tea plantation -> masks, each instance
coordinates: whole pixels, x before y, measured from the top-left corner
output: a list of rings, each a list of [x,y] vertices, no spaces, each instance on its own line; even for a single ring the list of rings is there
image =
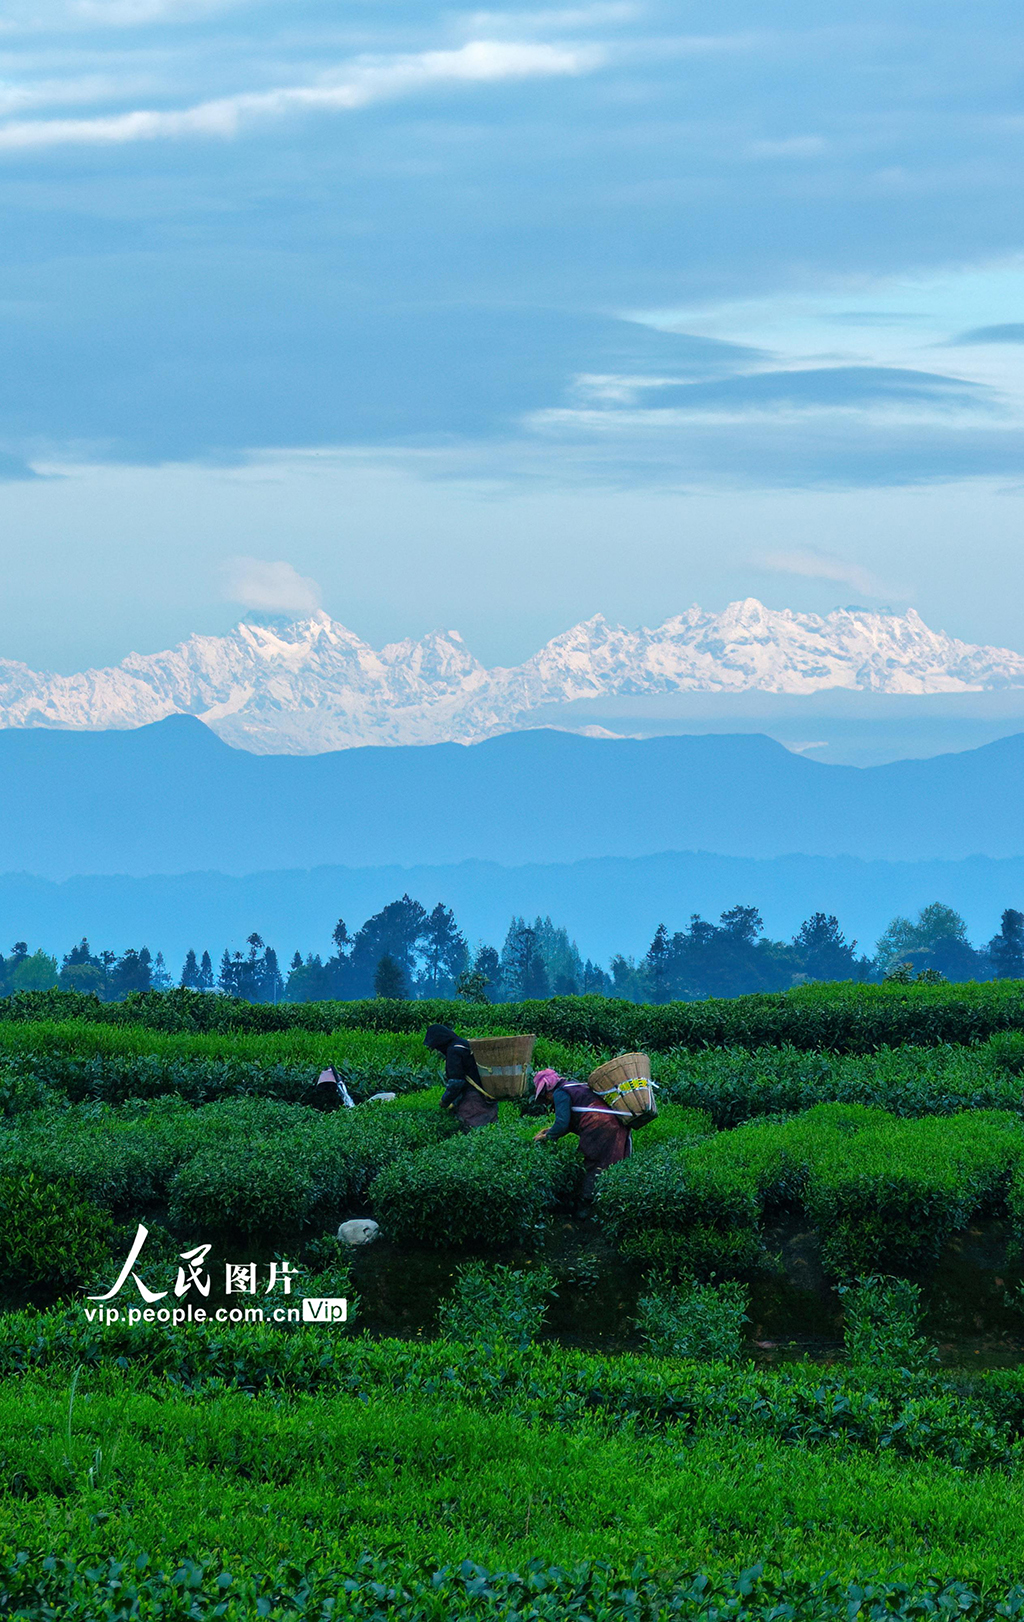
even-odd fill
[[[586,997],[500,1007],[384,1002],[263,1007],[179,991],[106,1004],[70,993],[23,994],[0,1003],[0,1614],[28,1618],[602,1619],[1016,1616],[1024,1595],[1024,984],[812,987],[777,995],[648,1007]],[[650,1052],[661,1113],[636,1135],[633,1157],[601,1176],[593,1218],[573,1218],[582,1169],[573,1139],[536,1145],[537,1118],[505,1103],[498,1126],[465,1137],[439,1108],[438,1072],[420,1033],[439,1018],[467,1033],[538,1031],[534,1063],[579,1076],[625,1048]],[[320,1115],[303,1101],[323,1065],[336,1065],[358,1106]],[[346,1323],[297,1322],[300,1296],[348,1299]],[[352,1216],[377,1220],[382,1238],[354,1253],[333,1235]],[[251,1284],[225,1295],[226,1264],[252,1269]],[[120,1291],[111,1293],[141,1227],[148,1234]]]

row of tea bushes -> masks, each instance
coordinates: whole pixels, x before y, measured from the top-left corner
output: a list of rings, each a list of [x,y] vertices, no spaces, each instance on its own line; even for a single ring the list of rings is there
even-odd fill
[[[571,1622],[596,1617],[609,1622],[706,1622],[710,1615],[728,1616],[732,1622],[832,1622],[835,1617],[863,1614],[865,1603],[894,1622],[925,1616],[956,1616],[966,1622],[992,1622],[1017,1614],[1024,1604],[1024,1588],[952,1578],[913,1583],[865,1572],[845,1581],[831,1574],[804,1580],[761,1566],[716,1577],[699,1570],[668,1580],[638,1564],[619,1570],[602,1561],[573,1562],[569,1570],[539,1557],[515,1570],[494,1569],[467,1558],[439,1568],[367,1552],[352,1566],[277,1564],[231,1559],[229,1571],[220,1559],[179,1556],[161,1562],[134,1543],[123,1554],[59,1560],[19,1552],[0,1566],[0,1607],[23,1622],[86,1622],[129,1617],[139,1622],[239,1622],[256,1616],[281,1619],[342,1614],[351,1622],[447,1622]],[[333,1610],[341,1599],[345,1612]]]
[[[693,1053],[676,1050],[656,1057],[653,1069],[663,1099],[707,1111],[718,1127],[727,1128],[758,1116],[802,1112],[819,1103],[869,1104],[900,1116],[948,1115],[967,1110],[1009,1110],[1024,1115],[1024,1033],[1006,1031],[970,1048],[948,1044],[883,1048],[871,1053],[842,1054],[809,1051],[793,1045],[751,1050],[736,1046]]]
[[[165,1033],[137,1025],[107,1025],[83,1020],[0,1023],[0,1115],[11,1116],[43,1106],[47,1099],[115,1103],[174,1094],[198,1105],[238,1094],[299,1101],[323,1066],[334,1064],[356,1099],[384,1090],[405,1094],[432,1086],[439,1073],[438,1061],[425,1053],[420,1034],[343,1030],[330,1035],[299,1030],[261,1034],[241,1032]],[[1024,1032],[1002,1032],[972,1047],[941,1045],[881,1049],[874,1053],[838,1055],[792,1047],[706,1049],[696,1053],[678,1048],[653,1055],[653,1072],[662,1100],[706,1111],[720,1128],[761,1115],[798,1112],[825,1101],[876,1105],[898,1115],[952,1114],[967,1109],[1005,1109],[1024,1113]],[[609,1052],[565,1045],[541,1038],[536,1045],[534,1064],[585,1077]]]
[[[625,1253],[703,1273],[749,1264],[759,1252],[764,1221],[799,1208],[821,1236],[824,1263],[838,1278],[878,1270],[909,1271],[935,1258],[948,1238],[980,1213],[1009,1209],[1019,1226],[1024,1216],[1020,1167],[1024,1158],[1024,1126],[1014,1114],[977,1111],[956,1116],[903,1119],[860,1105],[821,1105],[793,1118],[755,1121],[694,1144],[660,1146],[609,1170],[598,1183],[597,1208],[603,1227]]]
[[[785,992],[654,1005],[590,996],[556,998],[495,1006],[442,1000],[402,1001],[384,999],[271,1006],[183,990],[135,995],[118,1004],[101,1004],[97,999],[71,992],[20,993],[5,1000],[5,1017],[17,1021],[81,1019],[113,1025],[141,1025],[168,1032],[275,1031],[335,1032],[345,1029],[413,1033],[436,1021],[484,1032],[529,1031],[561,1043],[603,1051],[783,1046],[838,1052],[868,1052],[884,1046],[974,1043],[1002,1031],[1024,1031],[1024,982],[998,981],[934,986],[861,985],[850,982],[808,985]]]
[[[79,1367],[90,1389],[122,1392],[126,1374],[133,1388],[183,1392],[199,1402],[233,1389],[251,1396],[352,1396],[369,1409],[386,1397],[437,1398],[486,1413],[502,1413],[524,1426],[586,1427],[593,1424],[654,1436],[669,1433],[682,1449],[693,1436],[723,1430],[794,1446],[943,1459],[963,1472],[1006,1467],[1018,1475],[1024,1455],[1024,1370],[964,1371],[929,1366],[911,1371],[883,1361],[874,1367],[791,1363],[767,1370],[744,1363],[685,1361],[648,1353],[600,1354],[549,1342],[492,1342],[487,1356],[454,1355],[450,1340],[394,1340],[333,1333],[326,1345],[322,1328],[300,1325],[129,1325],[123,1320],[101,1328],[85,1319],[80,1310],[0,1313],[0,1379],[40,1377],[51,1393]]]
[[[433,1248],[499,1249],[515,1240],[531,1241],[552,1205],[571,1205],[582,1172],[574,1138],[547,1149],[532,1143],[538,1123],[503,1105],[499,1128],[465,1137],[439,1108],[441,1088],[407,1094],[392,1104],[370,1104],[326,1116],[272,1099],[230,1098],[195,1110],[175,1097],[114,1107],[94,1104],[44,1109],[20,1116],[0,1134],[0,1232],[5,1236],[5,1284],[19,1293],[35,1290],[45,1297],[93,1277],[112,1248],[123,1252],[138,1220],[192,1240],[232,1239],[263,1247],[292,1246],[314,1233],[332,1230],[343,1217],[371,1206],[392,1239]],[[712,1129],[706,1116],[669,1106],[653,1128],[659,1142],[692,1143]]]
[[[293,1102],[300,1100],[322,1069],[333,1064],[355,1098],[364,1099],[381,1090],[403,1094],[432,1086],[440,1073],[440,1062],[424,1048],[421,1030],[411,1034],[350,1030],[329,1034],[299,1030],[258,1033],[232,1031],[195,1033],[153,1031],[142,1025],[107,1025],[83,1019],[26,1021],[0,1020],[0,1116],[11,1116],[43,1106],[48,1099],[113,1103],[175,1095],[198,1105],[237,1095],[253,1095]],[[586,1074],[605,1056],[541,1040],[536,1047],[535,1064]]]
[[[439,1088],[325,1117],[278,1101],[245,1097],[193,1109],[174,1098],[114,1108],[92,1104],[22,1116],[0,1136],[0,1228],[9,1238],[8,1277],[26,1285],[66,1285],[96,1260],[98,1209],[111,1225],[154,1220],[187,1239],[239,1238],[265,1247],[290,1245],[358,1210],[372,1210],[390,1238],[408,1245],[486,1252],[533,1241],[552,1207],[571,1207],[583,1168],[573,1137],[551,1146],[531,1142],[538,1123],[505,1106],[498,1127],[464,1137],[438,1108]],[[625,1254],[703,1275],[736,1273],[758,1263],[766,1224],[797,1211],[821,1234],[824,1263],[840,1279],[879,1269],[909,1271],[934,1259],[947,1239],[981,1212],[1007,1212],[1024,1238],[1024,1126],[1015,1114],[977,1111],[946,1117],[897,1118],[878,1109],[856,1105],[819,1105],[799,1115],[755,1120],[727,1132],[714,1132],[707,1114],[670,1105],[637,1139],[635,1155],[600,1178],[596,1212],[608,1236]],[[72,1268],[79,1233],[81,1268]]]
[[[371,1182],[384,1167],[450,1135],[454,1124],[438,1111],[371,1105],[327,1116],[266,1099],[244,1097],[193,1110],[175,1098],[117,1109],[95,1104],[22,1116],[0,1136],[0,1228],[4,1241],[4,1287],[9,1293],[47,1296],[91,1280],[114,1248],[124,1251],[124,1234],[115,1227],[157,1219],[183,1239],[210,1240],[224,1236],[270,1246],[296,1242],[305,1235],[334,1228],[340,1217],[365,1204]]]
[[[411,1395],[380,1389],[368,1401],[346,1392],[255,1401],[224,1390],[201,1401],[167,1390],[99,1390],[85,1373],[67,1404],[37,1377],[0,1385],[0,1430],[6,1491],[0,1499],[0,1610],[24,1618],[135,1619],[353,1619],[357,1622],[699,1622],[836,1618],[1013,1617],[1024,1602],[1017,1578],[1024,1562],[1021,1486],[1011,1467],[965,1470],[920,1447],[916,1456],[848,1446],[795,1448],[758,1426],[655,1433],[602,1424],[598,1414],[560,1424],[520,1425],[496,1397],[484,1410],[429,1382]],[[900,1573],[868,1581],[868,1572]]]

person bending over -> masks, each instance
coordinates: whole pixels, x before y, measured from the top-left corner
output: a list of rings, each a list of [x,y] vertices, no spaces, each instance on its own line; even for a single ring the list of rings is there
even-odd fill
[[[614,1111],[602,1102],[586,1083],[564,1079],[552,1069],[539,1071],[535,1078],[535,1101],[555,1110],[554,1124],[536,1133],[535,1140],[550,1143],[570,1132],[577,1134],[584,1161],[585,1173],[577,1207],[577,1215],[587,1215],[594,1198],[597,1176],[604,1170],[629,1156],[632,1151],[631,1116]]]
[[[445,1085],[440,1108],[451,1110],[464,1132],[498,1123],[498,1103],[484,1091],[476,1060],[468,1043],[447,1026],[436,1024],[427,1029],[424,1039],[425,1046],[445,1056]]]

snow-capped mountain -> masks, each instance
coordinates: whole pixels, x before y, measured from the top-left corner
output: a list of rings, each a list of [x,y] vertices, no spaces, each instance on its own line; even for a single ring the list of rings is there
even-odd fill
[[[768,609],[752,598],[712,615],[695,607],[654,629],[628,630],[597,616],[562,633],[519,667],[487,669],[470,654],[457,631],[440,631],[375,650],[322,611],[288,625],[243,622],[225,637],[193,636],[173,650],[153,655],[132,654],[116,667],[66,676],[34,672],[23,664],[0,660],[0,726],[71,729],[133,728],[179,712],[198,716],[228,743],[259,753],[312,753],[366,744],[468,743],[529,725],[537,707],[577,700],[691,691],[807,694],[829,688],[908,694],[949,693],[1024,686],[1024,656],[1011,650],[967,644],[928,628],[913,610],[902,616],[842,608],[822,617]]]

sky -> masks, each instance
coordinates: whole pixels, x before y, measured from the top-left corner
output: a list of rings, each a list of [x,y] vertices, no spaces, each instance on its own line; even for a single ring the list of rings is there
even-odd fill
[[[565,627],[598,611],[632,626],[747,596],[817,614],[843,603],[906,610],[967,640],[1023,648],[1024,377],[1023,29],[1011,4],[720,0],[716,7],[646,0],[480,10],[376,0],[8,0],[0,17],[0,657],[67,672],[229,628],[247,610],[302,613],[319,605],[373,643],[455,627],[485,663],[517,662]]]

